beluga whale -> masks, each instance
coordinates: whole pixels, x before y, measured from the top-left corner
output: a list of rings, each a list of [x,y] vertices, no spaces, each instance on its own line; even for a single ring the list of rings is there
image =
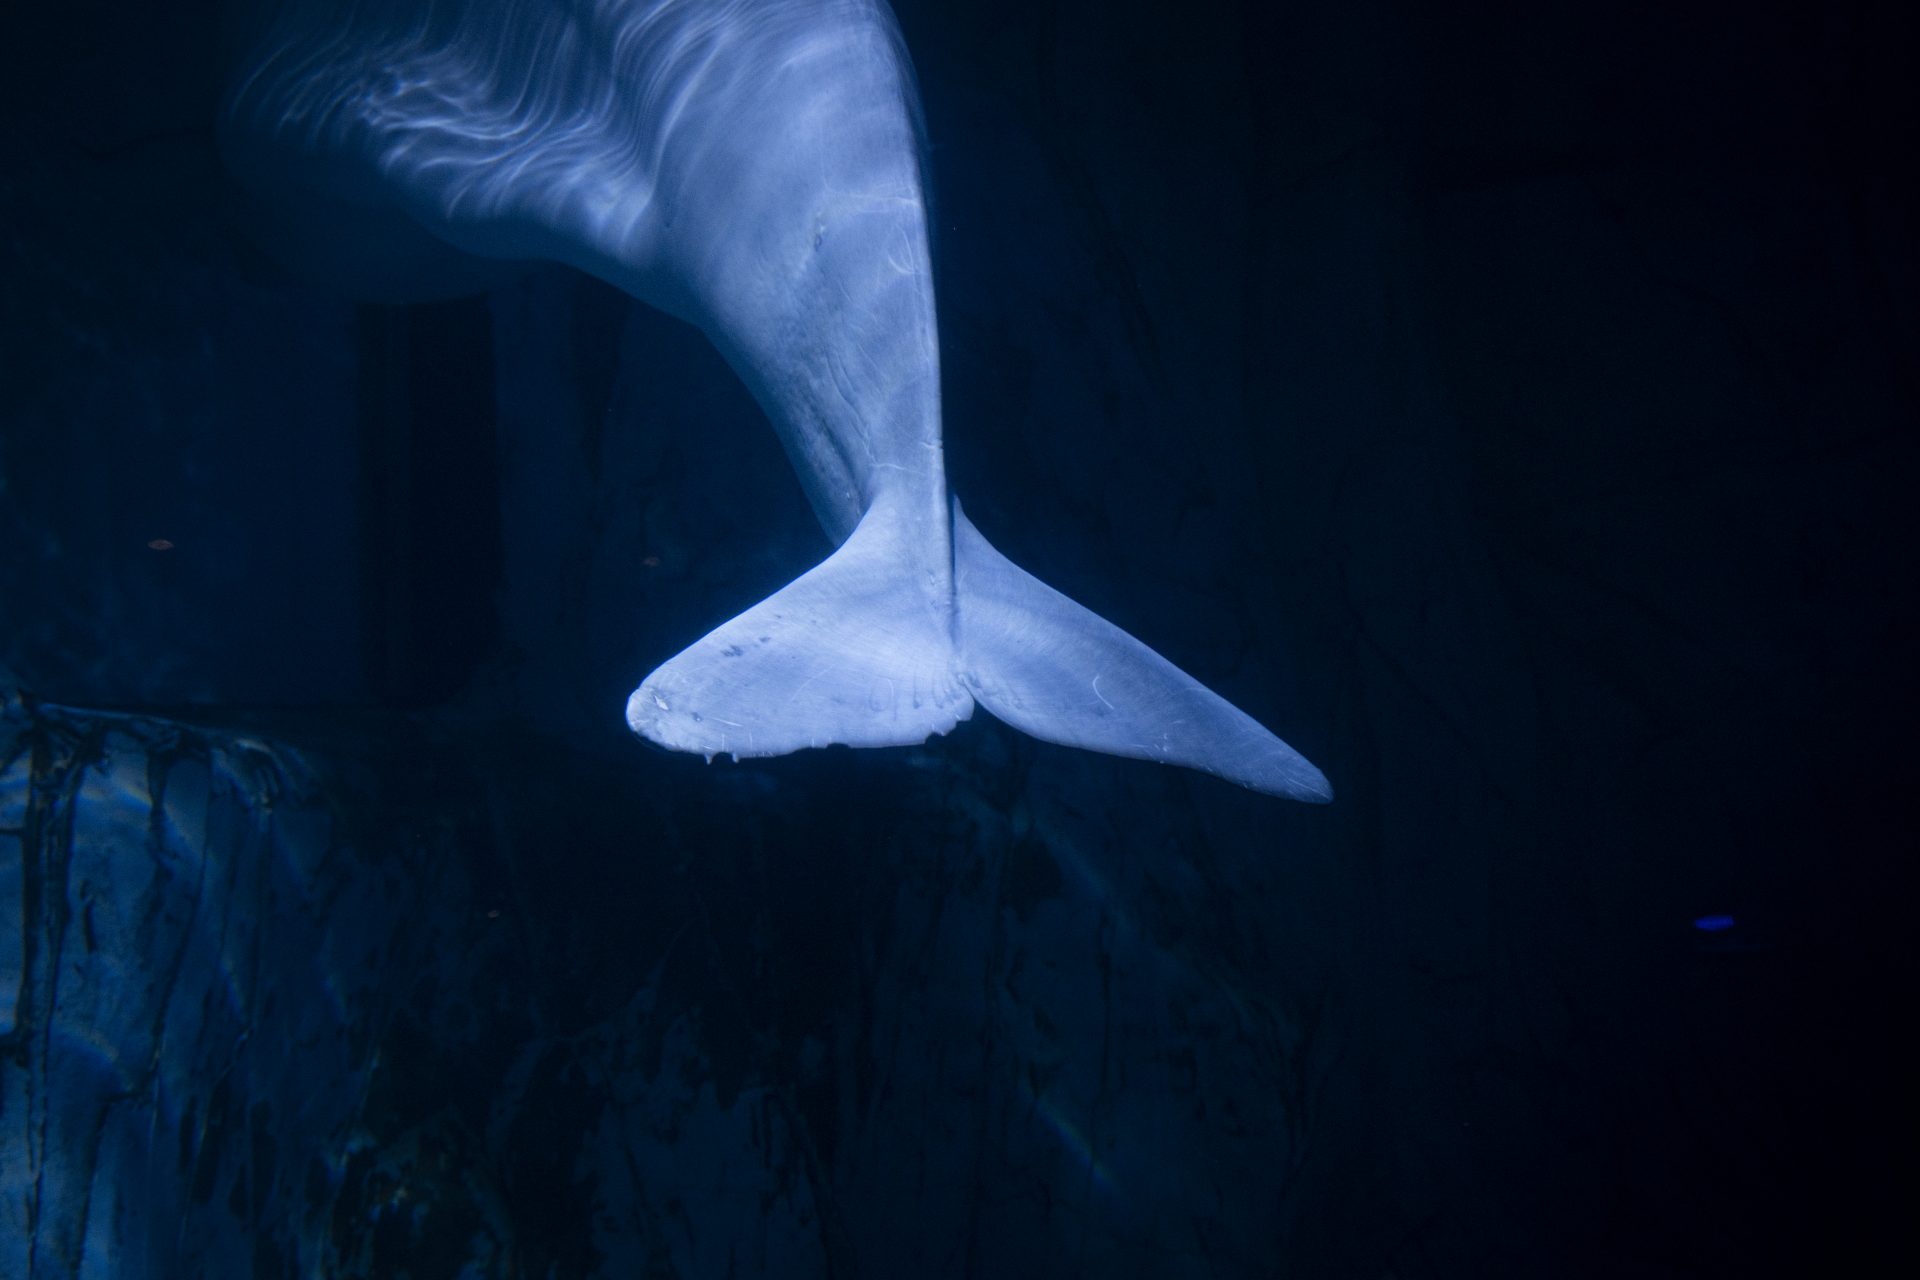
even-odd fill
[[[229,167],[279,222],[278,242],[322,264],[330,280],[393,301],[484,288],[492,264],[552,261],[579,269],[702,329],[766,412],[834,549],[819,565],[647,674],[625,706],[632,732],[676,751],[755,758],[833,744],[873,748],[921,743],[984,710],[1040,740],[1203,770],[1257,791],[1318,803],[1332,798],[1325,775],[1280,738],[1125,632],[1015,566],[983,538],[948,491],[943,457],[940,359],[929,236],[928,157],[916,84],[898,25],[883,0],[289,0],[242,19],[243,53],[222,105],[219,134]]]

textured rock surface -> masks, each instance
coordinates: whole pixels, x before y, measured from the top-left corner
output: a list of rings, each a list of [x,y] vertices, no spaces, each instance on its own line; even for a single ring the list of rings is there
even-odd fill
[[[0,933],[12,1003],[0,1074],[0,1175],[12,1275],[344,1274],[625,1275],[1034,1274],[1085,1263],[1107,1274],[1198,1275],[1257,1270],[1311,1113],[1314,1000],[1257,962],[1265,927],[1234,906],[1248,886],[1200,857],[1128,871],[1100,864],[1122,835],[1104,818],[985,791],[1001,768],[971,774],[939,759],[866,768],[841,752],[797,782],[741,768],[686,778],[670,809],[585,760],[568,760],[572,795],[555,811],[552,768],[516,772],[512,756],[431,744],[423,766],[364,728],[297,750],[251,735],[13,702],[6,711],[0,813],[4,884],[21,887]],[[792,823],[803,821],[810,859],[793,858]],[[836,819],[815,812],[824,792],[843,803]]]
[[[385,976],[422,941],[406,924],[420,865],[398,854],[379,864],[349,838],[308,758],[248,734],[211,732],[152,719],[91,715],[24,703],[9,689],[0,717],[0,1023],[0,1274],[23,1277],[309,1274],[326,1253],[332,1204],[350,1153],[389,1000]]]

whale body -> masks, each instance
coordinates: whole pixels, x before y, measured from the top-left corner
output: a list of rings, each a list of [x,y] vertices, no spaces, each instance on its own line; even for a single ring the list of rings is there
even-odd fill
[[[948,731],[979,707],[1041,740],[1201,769],[1258,791],[1316,802],[1332,798],[1325,776],[1290,746],[1135,639],[1019,569],[991,547],[948,494],[943,464],[939,357],[928,230],[926,154],[916,88],[898,26],[882,0],[288,0],[257,21],[223,107],[220,136],[230,168],[281,218],[283,236],[336,281],[393,299],[479,288],[491,263],[549,260],[572,265],[701,328],[771,419],[834,551],[822,564],[653,670],[627,701],[629,727],[658,745],[706,755],[767,756],[835,743],[861,747],[914,744]]]

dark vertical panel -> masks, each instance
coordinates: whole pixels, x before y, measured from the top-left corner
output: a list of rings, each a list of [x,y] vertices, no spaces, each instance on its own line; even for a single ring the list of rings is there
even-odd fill
[[[493,603],[501,572],[498,458],[490,316],[484,298],[408,307],[365,306],[361,312],[360,417],[364,458],[362,549],[368,680],[378,699],[409,706],[439,703],[457,692],[487,653],[498,632]]]

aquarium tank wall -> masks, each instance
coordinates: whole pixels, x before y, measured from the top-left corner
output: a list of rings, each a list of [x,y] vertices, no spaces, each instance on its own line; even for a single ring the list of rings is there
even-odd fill
[[[90,0],[14,8],[0,33],[0,1277],[1595,1277],[1742,1277],[1888,1270],[1908,1251],[1904,1026],[1916,966],[1905,876],[1915,832],[1916,451],[1915,44],[1897,15],[1836,5],[1420,5],[1401,1],[893,3],[920,99],[897,159],[924,184],[946,483],[996,552],[1273,731],[1330,781],[1332,804],[1299,804],[1205,773],[1022,731],[987,707],[925,742],[732,758],[658,749],[628,728],[627,701],[652,671],[821,564],[841,538],[707,312],[564,239],[525,255],[388,220],[345,170],[280,208],[236,167],[221,112],[259,57],[260,10]],[[479,8],[597,22],[684,19],[698,105],[735,39],[857,11],[795,4],[625,4]],[[523,107],[585,91],[551,69],[597,49],[503,39],[500,72]],[[931,592],[948,671],[969,679],[965,573]],[[946,506],[893,548],[940,577],[962,561]],[[624,81],[588,100],[644,132],[679,106]],[[451,93],[444,126],[535,164]],[[342,2],[297,7],[335,35],[394,12]],[[410,36],[427,49],[474,7],[436,0]],[[1072,666],[1089,725],[1120,686]],[[723,120],[713,154],[751,151],[764,135]],[[367,94],[444,89],[394,72]]]

